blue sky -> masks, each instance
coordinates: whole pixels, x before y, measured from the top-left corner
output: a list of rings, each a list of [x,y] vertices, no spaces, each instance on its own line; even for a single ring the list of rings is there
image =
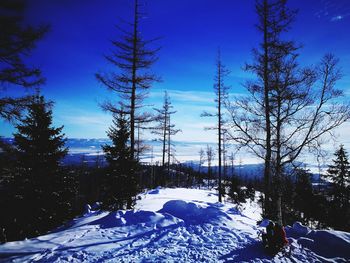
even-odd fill
[[[146,38],[163,37],[158,43],[162,48],[159,53],[159,60],[151,69],[164,79],[150,90],[150,96],[147,102],[157,108],[162,104],[163,90],[167,89],[177,113],[174,119],[176,125],[183,131],[174,139],[184,141],[211,142],[215,141],[215,134],[204,130],[204,126],[210,126],[211,120],[200,118],[201,111],[214,109],[213,94],[213,77],[215,73],[215,60],[217,47],[221,47],[223,61],[232,72],[225,82],[231,86],[231,92],[235,94],[244,94],[243,82],[251,77],[242,70],[244,63],[252,60],[251,49],[257,46],[261,38],[254,25],[257,21],[253,0],[148,0],[143,9],[148,13],[142,20],[141,32]],[[109,92],[95,80],[94,74],[99,71],[104,72],[113,69],[102,56],[110,53],[111,47],[109,40],[118,39],[120,34],[114,25],[125,27],[122,20],[130,21],[132,17],[132,0],[30,0],[26,16],[27,21],[34,24],[46,23],[51,25],[51,31],[39,42],[28,63],[39,66],[47,80],[42,89],[44,95],[55,102],[54,115],[54,125],[65,125],[64,133],[70,138],[106,138],[105,132],[111,121],[111,116],[101,111],[99,104],[107,98],[113,98],[114,94]],[[332,52],[339,58],[344,77],[337,85],[350,95],[350,0],[290,0],[289,5],[300,10],[289,36],[305,47],[301,51],[300,62],[305,65],[316,64],[326,52]],[[1,135],[10,137],[14,130],[10,124],[2,123]],[[342,131],[349,132],[349,125],[345,125]],[[347,140],[343,132],[340,140]]]

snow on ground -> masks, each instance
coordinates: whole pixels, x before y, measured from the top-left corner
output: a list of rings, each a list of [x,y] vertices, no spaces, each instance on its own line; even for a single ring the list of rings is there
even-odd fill
[[[334,231],[312,231],[298,223],[286,229],[291,244],[285,253],[280,253],[273,257],[266,254],[259,239],[258,234],[263,228],[257,225],[257,221],[260,217],[261,210],[255,201],[238,207],[228,202],[218,203],[216,191],[176,188],[178,189],[154,189],[141,195],[134,210],[111,212],[105,212],[93,211],[73,220],[70,224],[50,234],[27,240],[7,243],[0,246],[0,262],[157,262],[304,262],[348,262],[350,258],[350,233]]]

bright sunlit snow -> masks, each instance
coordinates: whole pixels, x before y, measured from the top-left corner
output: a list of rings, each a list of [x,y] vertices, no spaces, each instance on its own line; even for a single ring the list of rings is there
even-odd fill
[[[176,188],[178,189],[157,189],[151,190],[141,195],[134,210],[111,212],[92,211],[74,220],[68,225],[50,234],[27,240],[7,243],[0,246],[0,261],[21,262],[25,261],[36,262],[209,262],[313,262],[325,261],[330,262],[345,262],[350,260],[350,233],[334,231],[312,231],[298,223],[286,228],[290,246],[284,251],[272,258],[265,253],[257,233],[264,228],[256,225],[260,217],[261,209],[257,203],[249,201],[245,204],[238,207],[227,201],[222,204],[218,203],[216,192],[207,190]]]

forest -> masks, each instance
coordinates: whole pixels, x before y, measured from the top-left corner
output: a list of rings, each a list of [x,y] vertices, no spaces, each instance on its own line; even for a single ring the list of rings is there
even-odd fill
[[[345,91],[337,86],[343,76],[338,57],[328,52],[312,63],[306,64],[299,58],[304,52],[299,40],[291,38],[290,33],[299,13],[285,0],[256,0],[254,14],[258,42],[252,44],[242,69],[251,77],[242,84],[229,82],[232,70],[222,48],[212,50],[217,59],[212,64],[211,91],[212,110],[203,109],[198,121],[212,120],[212,124],[201,129],[215,133],[215,146],[204,143],[195,159],[183,161],[176,158],[176,136],[184,132],[174,120],[178,110],[172,102],[172,93],[164,85],[160,107],[148,107],[147,98],[152,94],[153,86],[164,81],[152,68],[161,60],[159,38],[151,38],[141,32],[145,14],[144,0],[130,0],[132,16],[126,23],[115,22],[116,38],[101,40],[108,43],[110,52],[102,57],[110,66],[105,71],[97,68],[94,75],[100,89],[109,90],[109,99],[98,102],[100,110],[110,115],[112,120],[104,135],[110,142],[100,145],[102,154],[94,163],[86,164],[83,155],[80,163],[71,164],[63,162],[70,152],[64,126],[55,126],[55,101],[45,96],[46,79],[41,68],[33,66],[28,60],[51,30],[50,24],[32,25],[23,18],[30,1],[1,0],[0,5],[0,119],[15,128],[12,135],[0,134],[0,242],[4,243],[39,236],[53,231],[93,207],[108,211],[133,209],[141,193],[158,187],[173,188],[215,189],[218,202],[240,204],[258,195],[262,210],[261,219],[271,219],[285,226],[297,221],[316,229],[331,229],[350,232],[350,167],[346,146],[341,142],[331,149],[326,169],[316,177],[300,159],[305,153],[316,157],[324,152],[323,145],[336,135],[337,129],[347,123],[350,117],[350,105]],[[251,176],[242,176],[235,156],[236,152],[248,152],[258,160],[262,170]],[[157,142],[160,150],[156,162],[150,141]],[[243,85],[244,96],[235,96],[234,86]]]

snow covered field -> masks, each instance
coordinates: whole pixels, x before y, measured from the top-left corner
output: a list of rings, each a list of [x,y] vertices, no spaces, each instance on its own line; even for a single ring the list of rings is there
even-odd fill
[[[334,231],[313,231],[297,223],[292,227],[287,227],[287,234],[290,244],[287,253],[279,253],[273,258],[266,255],[257,234],[264,228],[257,226],[256,221],[260,219],[261,208],[254,202],[250,202],[238,208],[229,202],[222,204],[218,203],[215,191],[177,188],[178,189],[155,189],[141,195],[134,210],[113,212],[106,212],[92,211],[74,220],[68,225],[50,234],[27,240],[7,243],[0,246],[0,262],[152,262],[281,262],[350,262],[350,233]]]

